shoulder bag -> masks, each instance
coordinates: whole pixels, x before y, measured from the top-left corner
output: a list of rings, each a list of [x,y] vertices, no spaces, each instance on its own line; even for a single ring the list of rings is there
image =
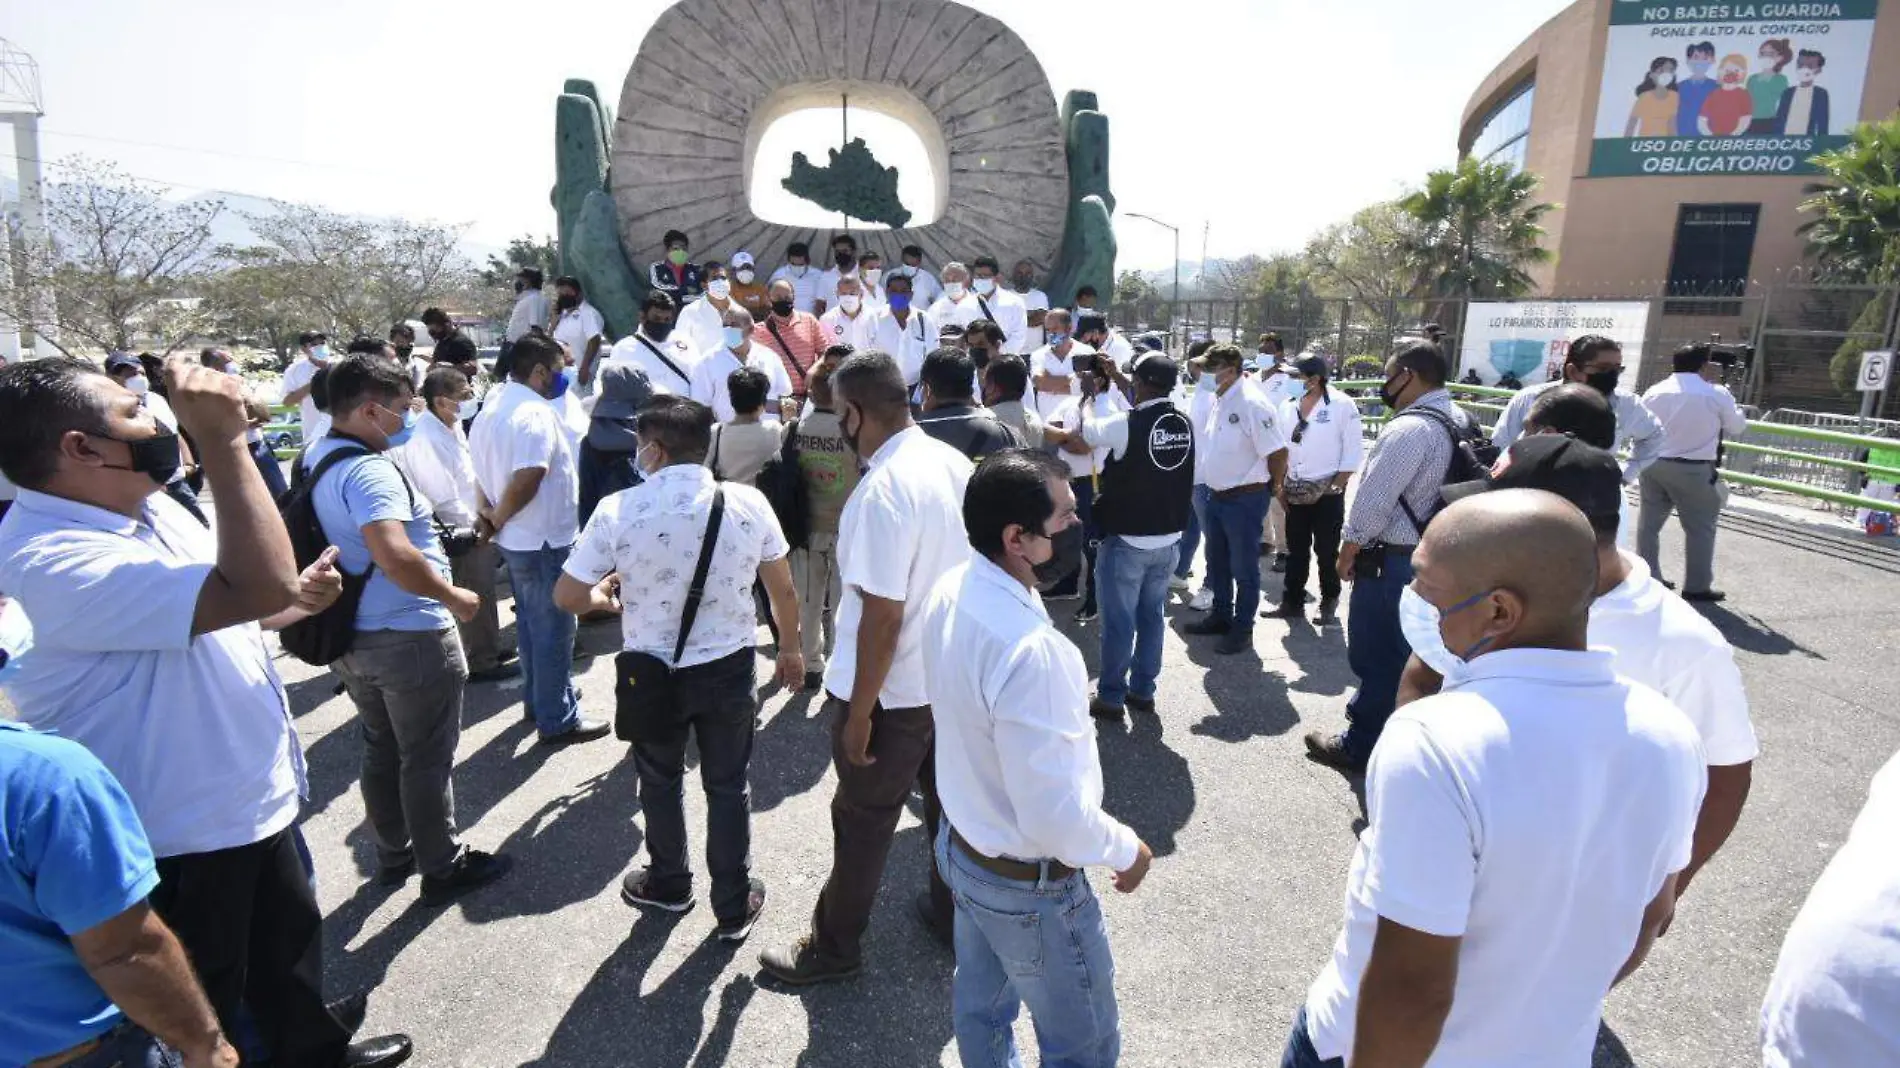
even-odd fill
[[[676,645],[670,662],[643,652],[625,651],[616,656],[616,702],[615,733],[620,740],[637,743],[662,744],[683,742],[688,724],[681,718],[676,693],[676,665],[683,654],[702,601],[713,554],[722,523],[725,507],[724,486],[716,486],[706,530],[683,608]]]

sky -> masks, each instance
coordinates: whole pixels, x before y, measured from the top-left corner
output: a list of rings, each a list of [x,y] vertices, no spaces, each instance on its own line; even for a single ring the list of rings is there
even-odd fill
[[[0,35],[38,59],[43,86],[42,156],[54,160],[78,153],[109,160],[185,195],[216,191],[315,203],[344,212],[468,224],[470,241],[498,247],[513,235],[552,233],[553,105],[565,77],[591,78],[615,108],[641,37],[670,0],[574,0],[550,6],[477,0],[325,0],[321,3],[261,3],[249,0],[0,0]],[[1109,119],[1121,267],[1165,268],[1175,256],[1170,232],[1125,213],[1150,214],[1181,228],[1182,259],[1226,258],[1299,249],[1316,229],[1419,182],[1428,170],[1455,162],[1459,118],[1472,91],[1523,38],[1564,6],[1565,0],[1349,0],[966,0],[1008,23],[1038,55],[1056,93],[1091,88]],[[767,136],[775,144],[808,151],[818,163],[837,142],[835,113]],[[915,170],[901,142],[867,126],[870,146],[884,161]],[[0,143],[0,168],[13,163]]]

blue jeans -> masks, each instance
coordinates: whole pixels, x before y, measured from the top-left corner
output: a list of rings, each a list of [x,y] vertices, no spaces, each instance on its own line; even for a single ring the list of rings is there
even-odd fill
[[[1357,763],[1365,764],[1394,708],[1400,679],[1412,651],[1399,623],[1399,604],[1401,593],[1414,577],[1410,553],[1388,553],[1381,578],[1359,577],[1353,584],[1348,622],[1348,662],[1360,685],[1346,707],[1349,725],[1344,737],[1347,751]]]
[[[69,1063],[68,1068],[183,1068],[183,1057],[137,1025],[127,1019],[108,1033],[100,1047]]]
[[[1280,1068],[1346,1068],[1344,1060],[1340,1058],[1321,1059],[1313,1045],[1307,1026],[1304,1003],[1297,1013],[1284,1050]]]
[[[964,1068],[1021,1068],[1012,1026],[1023,1004],[1029,1008],[1044,1068],[1113,1068],[1120,1054],[1118,1009],[1113,989],[1114,967],[1100,905],[1082,872],[1055,882],[1015,881],[984,871],[950,841],[947,823],[937,835],[937,863],[950,887],[955,905],[954,938],[953,1027]]]
[[[1152,700],[1162,665],[1168,579],[1176,561],[1178,544],[1154,549],[1136,549],[1120,536],[1110,536],[1101,543],[1096,570],[1096,584],[1103,625],[1098,697],[1106,704],[1121,705],[1129,694]]]
[[[268,442],[260,440],[247,443],[251,456],[273,499],[280,497],[288,488],[282,468]]]
[[[553,601],[553,590],[572,547],[545,546],[538,550],[521,551],[500,549],[510,575],[516,609],[517,646],[522,666],[526,707],[542,737],[556,737],[574,728],[579,720],[578,696],[570,681],[577,622],[576,617],[557,608]]]
[[[1258,611],[1261,585],[1259,558],[1260,534],[1273,498],[1270,492],[1263,490],[1225,499],[1210,493],[1205,516],[1205,530],[1208,584],[1215,594],[1210,619],[1231,622],[1236,629],[1251,632]]]
[[[1188,577],[1194,557],[1201,544],[1206,503],[1212,493],[1205,484],[1195,484],[1192,489],[1191,508],[1187,524],[1179,544],[1179,558],[1173,574],[1182,580]]]

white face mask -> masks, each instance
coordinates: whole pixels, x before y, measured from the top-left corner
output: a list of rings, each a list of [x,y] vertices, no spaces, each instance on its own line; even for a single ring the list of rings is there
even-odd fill
[[[479,411],[480,403],[476,397],[471,397],[458,403],[457,420],[465,422],[474,418]]]
[[[707,282],[707,293],[716,300],[727,300],[730,293],[730,281],[723,278],[717,278]]]
[[[129,377],[124,383],[125,387],[133,393],[142,396],[146,395],[149,391],[149,381],[145,375],[140,374]]]
[[[996,284],[993,278],[978,278],[974,280],[973,286],[976,293],[981,296],[987,296],[994,292]]]
[[[1415,656],[1450,683],[1462,677],[1469,668],[1470,659],[1492,642],[1490,638],[1484,638],[1460,655],[1448,649],[1442,634],[1442,624],[1444,617],[1474,606],[1492,591],[1485,591],[1442,611],[1418,594],[1409,585],[1402,590],[1399,610],[1401,629]]]
[[[756,277],[755,269],[749,268],[739,268],[735,273],[736,277],[740,284],[745,285],[751,285]]]
[[[856,315],[861,306],[861,297],[855,294],[841,294],[838,299],[840,308],[848,315]]]
[[[867,268],[862,271],[863,279],[867,285],[874,287],[881,283],[883,272],[882,268]]]
[[[953,301],[961,299],[966,294],[966,285],[962,282],[944,282],[944,288],[945,294]]]

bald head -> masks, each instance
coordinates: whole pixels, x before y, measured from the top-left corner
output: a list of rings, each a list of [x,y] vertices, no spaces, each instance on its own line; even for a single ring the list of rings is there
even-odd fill
[[[1434,517],[1414,557],[1416,592],[1444,612],[1462,604],[1468,606],[1445,614],[1443,628],[1447,646],[1454,651],[1476,647],[1494,650],[1517,648],[1583,649],[1597,578],[1596,536],[1582,512],[1562,498],[1544,491],[1511,489],[1478,494],[1455,503]]]

